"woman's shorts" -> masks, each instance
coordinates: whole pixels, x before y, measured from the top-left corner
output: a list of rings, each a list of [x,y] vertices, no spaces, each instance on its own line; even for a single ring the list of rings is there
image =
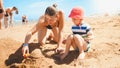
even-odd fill
[[[3,9],[0,9],[0,13],[3,13]]]

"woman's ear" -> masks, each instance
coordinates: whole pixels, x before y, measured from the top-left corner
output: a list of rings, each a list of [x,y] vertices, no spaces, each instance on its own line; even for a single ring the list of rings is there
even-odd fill
[[[60,15],[59,17],[59,14],[56,14],[56,16],[59,20]]]

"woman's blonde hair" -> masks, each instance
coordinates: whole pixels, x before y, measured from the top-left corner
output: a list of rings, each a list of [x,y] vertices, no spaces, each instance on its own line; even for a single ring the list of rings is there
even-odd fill
[[[48,16],[53,16],[57,14],[57,8],[56,10],[57,4],[53,4],[52,6],[47,7],[46,11],[45,9],[45,14],[50,15]]]

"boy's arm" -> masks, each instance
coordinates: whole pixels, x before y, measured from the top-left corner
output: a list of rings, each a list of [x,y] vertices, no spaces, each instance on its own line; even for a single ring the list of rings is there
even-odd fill
[[[87,34],[87,38],[86,36],[85,41],[89,41],[93,39],[93,33],[91,29]]]

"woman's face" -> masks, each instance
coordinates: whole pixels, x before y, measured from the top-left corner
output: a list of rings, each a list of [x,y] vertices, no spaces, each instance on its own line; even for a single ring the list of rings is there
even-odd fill
[[[54,16],[45,15],[45,18],[49,25],[53,25],[57,20],[57,16],[56,15]]]
[[[80,25],[81,22],[82,24],[82,19],[80,19],[72,18],[73,23],[76,25]]]

